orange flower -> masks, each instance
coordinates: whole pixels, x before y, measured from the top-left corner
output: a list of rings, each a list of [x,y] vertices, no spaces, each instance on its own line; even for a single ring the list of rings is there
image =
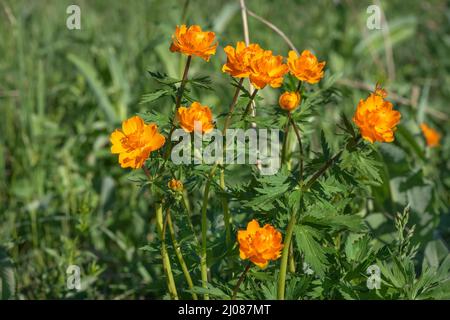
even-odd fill
[[[283,247],[281,233],[272,226],[268,224],[261,228],[259,224],[256,220],[251,220],[247,226],[247,230],[238,230],[238,240],[240,247],[240,259],[251,259],[249,260],[261,268],[265,268],[270,260],[275,260],[279,258],[281,254],[281,250]]]
[[[215,33],[210,31],[203,32],[200,26],[197,25],[193,25],[188,28],[184,24],[176,27],[176,31],[172,37],[173,41],[170,48],[170,51],[175,52],[179,52],[184,54],[188,56],[194,55],[199,57],[207,61],[209,61],[211,55],[215,54],[218,43],[217,42],[213,43],[215,39]]]
[[[283,64],[283,56],[273,56],[272,51],[266,50],[261,54],[257,54],[250,62],[250,69],[251,69],[249,77],[251,82],[257,89],[261,89],[268,85],[274,88],[280,87],[283,81],[283,77],[288,71],[288,66],[285,64]]]
[[[313,84],[319,82],[323,75],[324,74],[323,69],[326,63],[324,62],[318,62],[318,59],[308,50],[304,50],[299,57],[295,51],[290,51],[288,55],[288,64],[290,72],[293,75],[298,79]]]
[[[175,179],[171,179],[168,183],[168,186],[172,191],[179,192],[183,190],[183,183],[179,180]]]
[[[240,41],[241,42],[237,42],[236,49],[231,46],[227,46],[223,49],[227,55],[227,63],[222,66],[222,71],[228,73],[233,77],[240,78],[249,77],[251,71],[250,67],[250,63],[256,56],[260,55],[265,51],[257,44],[251,44],[247,47],[244,42]]]
[[[130,167],[136,169],[141,168],[150,155],[151,152],[157,150],[163,146],[165,142],[165,137],[158,132],[157,124],[145,124],[142,118],[135,116],[122,122],[122,130],[116,129],[110,136],[110,142],[112,143],[111,152],[114,154],[119,154],[119,162],[122,168]]]
[[[296,91],[292,92],[284,92],[279,98],[279,104],[281,108],[288,111],[292,111],[298,107],[301,101],[301,97],[299,93]]]
[[[392,142],[394,139],[394,134],[396,127],[400,120],[401,116],[400,112],[393,110],[393,104],[383,99],[387,96],[387,92],[377,86],[375,92],[370,94],[366,100],[360,100],[355,114],[353,120],[359,128],[364,139],[368,140],[372,143],[376,141],[385,142]]]
[[[187,132],[197,131],[196,123],[197,121],[197,126],[201,126],[201,132],[205,133],[210,131],[214,128],[212,112],[208,106],[204,106],[197,102],[193,102],[189,108],[184,107],[180,107],[177,111],[177,115],[176,115],[181,127]]]
[[[423,122],[420,126],[422,131],[424,135],[428,146],[431,147],[435,147],[439,145],[441,137],[441,134],[435,130],[424,123]]]

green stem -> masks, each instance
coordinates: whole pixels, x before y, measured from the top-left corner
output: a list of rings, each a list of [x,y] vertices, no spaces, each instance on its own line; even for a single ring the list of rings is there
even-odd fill
[[[170,294],[173,299],[178,300],[178,296],[172,271],[170,261],[165,242],[165,226],[163,222],[163,214],[162,203],[157,202],[155,206],[156,218],[157,224],[157,228],[159,235],[161,239],[161,253],[163,264],[163,268],[166,275],[168,288]]]
[[[176,241],[176,237],[173,224],[171,217],[170,210],[171,209],[167,208],[166,215],[167,223],[168,221],[169,232],[171,236],[172,241],[175,252],[189,288],[190,289],[192,293],[192,297],[194,300],[198,300],[197,294],[193,292],[194,285],[190,274],[185,261],[182,254],[180,246],[177,240]]]
[[[289,270],[291,273],[295,273],[296,271],[295,261],[294,252],[293,244],[292,241],[290,245],[289,260]]]
[[[190,228],[193,235],[198,249],[200,248],[200,242],[196,234],[194,226],[192,222],[192,214],[189,203],[188,196],[186,190],[183,190],[182,195],[182,202],[185,209],[186,215],[187,220]]]
[[[292,237],[294,227],[296,223],[296,213],[292,212],[290,220],[287,228],[281,260],[280,270],[278,282],[278,289],[277,296],[279,300],[284,300],[285,294],[285,287],[288,259],[290,248]]]
[[[299,144],[299,150],[300,154],[299,165],[300,167],[299,180],[301,184],[303,182],[304,166],[304,161],[303,148],[302,141],[298,126],[292,118],[290,112],[289,115],[289,121],[291,122]]]
[[[230,299],[235,300],[236,297],[241,284],[245,278],[246,275],[250,269],[251,265],[251,262],[249,262],[246,267],[245,269],[238,280],[238,281],[233,291],[232,298]]]
[[[181,104],[181,102],[183,94],[186,84],[191,61],[192,60],[192,56],[188,56],[187,59],[184,70],[180,86],[177,92],[176,103],[175,113],[176,113]],[[168,135],[168,145],[166,151],[164,155],[164,161],[163,166],[164,166],[169,156],[173,146],[171,138],[173,133],[175,129],[175,117],[176,119],[175,115],[172,120],[172,123],[170,131]]]
[[[231,221],[231,217],[229,211],[229,206],[226,197],[222,197],[222,202],[224,221],[226,236],[226,245],[228,249],[231,244],[231,227],[230,229]],[[225,120],[223,130],[223,136],[225,136],[228,128],[238,99],[242,84],[243,84],[244,78],[241,78],[235,92],[231,103],[229,109],[229,111]],[[220,187],[224,193],[226,188],[224,168],[222,167],[220,171]]]
[[[212,169],[209,175],[206,183],[204,192],[202,208],[201,225],[202,240],[201,255],[201,269],[202,287],[206,289],[207,287],[208,280],[207,257],[207,248],[206,244],[207,238],[207,210],[209,195],[210,187],[212,178],[217,167],[217,163]],[[209,295],[205,292],[204,299],[209,301]]]
[[[303,81],[299,80],[299,82],[296,89],[296,92],[300,93],[301,89],[302,89]]]
[[[290,112],[288,112],[288,121],[287,121],[284,133],[284,137],[282,149],[282,159],[281,163],[284,164],[287,160],[287,156],[288,150],[287,152],[288,143],[288,139],[290,124]]]
[[[230,249],[231,243],[231,217],[229,211],[228,201],[226,197],[222,197],[222,203],[224,219],[226,242],[226,247]],[[225,192],[226,185],[225,184],[225,179],[224,168],[220,168],[220,186],[223,192]]]
[[[258,90],[259,89],[255,89],[250,97],[250,100],[247,105],[243,115],[241,119],[242,120],[244,120],[250,112],[251,110],[251,106],[257,94]]]
[[[188,56],[187,59],[183,74],[181,82],[179,89],[177,93],[176,106],[176,110],[180,107],[181,101],[185,87],[187,81],[187,77],[190,65],[192,58],[192,56]]]
[[[241,78],[237,87],[231,103],[229,109],[229,111],[225,120],[223,130],[222,129],[224,137],[225,135],[227,130],[229,126],[235,106],[236,106],[239,95],[241,89],[242,83],[243,85],[244,78]]]

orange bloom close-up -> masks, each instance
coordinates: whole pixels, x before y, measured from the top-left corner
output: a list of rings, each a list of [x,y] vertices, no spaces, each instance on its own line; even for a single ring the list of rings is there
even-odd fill
[[[171,179],[168,183],[168,187],[173,191],[178,192],[183,190],[183,183],[179,180],[175,179]]]
[[[227,46],[223,49],[227,55],[227,62],[222,66],[222,71],[228,73],[232,76],[238,78],[249,77],[251,72],[250,66],[250,62],[258,56],[263,54],[264,50],[257,44],[251,44],[247,47],[244,42],[240,41],[241,42],[237,42],[236,48],[231,46]]]
[[[212,113],[209,107],[201,105],[199,102],[193,102],[189,108],[184,107],[180,107],[177,111],[177,119],[181,127],[187,132],[200,131],[203,133],[209,132],[214,128],[213,117]]]
[[[431,147],[435,147],[439,145],[440,143],[441,135],[439,132],[425,124],[426,123],[422,123],[420,126],[423,134],[426,140],[427,146]]]
[[[111,152],[114,154],[119,154],[119,162],[123,168],[131,167],[130,168],[138,169],[142,167],[152,151],[160,149],[165,144],[165,137],[161,134],[159,132],[156,124],[145,124],[142,118],[135,116],[126,120],[122,124],[122,129],[116,129],[110,136],[110,142],[112,143]]]
[[[300,92],[293,91],[295,92],[284,92],[279,98],[279,104],[281,108],[287,111],[292,111],[296,109],[299,105],[301,101],[301,97],[299,93]]]
[[[258,89],[263,89],[267,84],[274,88],[280,87],[282,84],[284,75],[288,72],[288,66],[283,63],[283,56],[274,56],[270,50],[266,50],[264,53],[256,55],[256,57],[250,61],[250,69],[251,69],[249,77],[252,84]]]
[[[260,227],[259,223],[255,220],[253,220],[248,223],[246,230],[239,230],[237,238],[239,243],[240,257],[242,259],[248,259],[259,267],[264,268],[267,266],[270,260],[275,260],[280,257],[283,246],[281,233],[269,224],[264,225],[264,227]]]
[[[360,100],[355,114],[353,118],[354,123],[359,127],[361,134],[364,139],[373,143],[376,141],[385,142],[392,142],[394,139],[394,132],[396,131],[396,127],[400,121],[401,113],[393,109],[393,104],[390,102],[384,99],[387,95],[386,91],[378,87],[373,94],[372,92],[366,100]]]
[[[324,74],[323,69],[326,63],[327,62],[319,62],[317,58],[308,50],[304,50],[299,57],[295,51],[289,51],[287,63],[288,64],[290,73],[300,80],[305,81],[311,84],[314,84],[318,82],[322,79]]]
[[[170,51],[175,52],[179,52],[184,54],[188,56],[197,56],[207,61],[209,61],[211,55],[214,55],[218,44],[217,41],[215,43],[215,33],[211,31],[202,31],[201,27],[197,25],[193,25],[188,28],[186,25],[176,26],[176,30],[173,36],[172,35],[173,42],[170,47]]]

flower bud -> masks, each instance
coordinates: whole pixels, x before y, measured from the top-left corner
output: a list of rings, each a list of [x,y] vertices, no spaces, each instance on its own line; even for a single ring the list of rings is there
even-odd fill
[[[292,111],[298,107],[301,101],[301,97],[299,93],[297,92],[285,92],[280,96],[279,100],[279,104],[281,108],[287,111]]]
[[[175,192],[179,192],[183,191],[183,183],[179,180],[175,179],[171,179],[168,183],[168,187],[173,191]]]

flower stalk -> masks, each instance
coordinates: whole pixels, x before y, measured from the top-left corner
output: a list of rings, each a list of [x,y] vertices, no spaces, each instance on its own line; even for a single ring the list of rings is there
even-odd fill
[[[227,197],[222,197],[222,203],[224,220],[225,230],[226,247],[229,248],[231,245],[231,218],[229,210],[228,201]],[[223,192],[225,192],[226,187],[225,180],[224,167],[220,168],[220,186]]]
[[[187,80],[187,76],[189,71],[190,65],[192,58],[192,56],[188,56],[186,62],[180,86],[177,93],[176,108],[177,109],[180,107],[181,103],[182,96],[184,91]]]
[[[299,174],[299,179],[300,185],[303,181],[304,167],[304,163],[303,148],[302,141],[299,129],[297,125],[293,119],[292,118],[290,113],[288,114],[289,120],[290,124],[291,123],[298,141],[299,145],[299,153],[300,151],[299,160],[299,165],[300,169]]]
[[[248,115],[250,113],[252,104],[258,92],[258,89],[255,89],[250,97],[250,100],[247,105],[243,115],[241,119],[242,120],[244,120]]]
[[[202,208],[201,225],[201,235],[202,233],[201,242],[202,242],[201,249],[201,271],[202,287],[206,289],[207,287],[208,279],[207,256],[207,248],[206,244],[207,238],[207,208],[211,183],[213,177],[217,166],[216,164],[211,171],[209,175],[206,183],[204,192]],[[205,293],[204,298],[205,300],[209,300],[209,294]]]
[[[222,197],[222,203],[224,220],[226,240],[226,245],[228,249],[231,245],[231,217],[229,211],[228,199],[226,197]],[[232,101],[230,105],[228,113],[224,123],[223,130],[223,135],[225,136],[231,120],[238,99],[242,84],[243,84],[244,78],[241,78],[237,87],[236,88]],[[226,188],[225,177],[225,171],[222,166],[220,169],[220,187],[224,193]]]
[[[229,109],[227,116],[224,123],[223,131],[223,135],[225,135],[230,123],[235,107],[236,106],[240,91],[243,84],[244,78],[241,78],[237,87],[231,103]]]
[[[292,212],[291,215],[290,221],[289,221],[284,241],[284,245],[281,258],[280,271],[279,275],[278,284],[277,296],[278,300],[284,300],[285,296],[285,289],[286,277],[290,247],[293,233],[293,230],[296,223],[297,216],[295,212]]]
[[[194,287],[193,282],[185,261],[179,244],[176,238],[175,232],[172,219],[171,216],[170,210],[171,209],[167,208],[166,213],[167,224],[169,228],[169,232],[171,237],[173,246],[178,260],[183,273],[189,288],[191,291],[192,297],[194,300],[198,300],[198,296],[197,295],[193,290]]]
[[[242,273],[234,289],[233,288],[232,298],[230,299],[235,300],[240,287],[240,286],[245,278],[246,275],[250,269],[251,265],[251,263],[249,262]]]
[[[288,141],[290,125],[290,122],[291,114],[289,110],[288,115],[288,120],[285,127],[283,143],[282,150],[282,158],[281,163],[284,164],[287,162],[288,156]]]
[[[164,271],[166,275],[167,282],[169,293],[172,299],[178,300],[178,295],[172,271],[169,257],[165,241],[165,225],[163,222],[163,210],[161,202],[157,202],[155,205],[156,222],[157,230],[161,239],[161,253]]]

